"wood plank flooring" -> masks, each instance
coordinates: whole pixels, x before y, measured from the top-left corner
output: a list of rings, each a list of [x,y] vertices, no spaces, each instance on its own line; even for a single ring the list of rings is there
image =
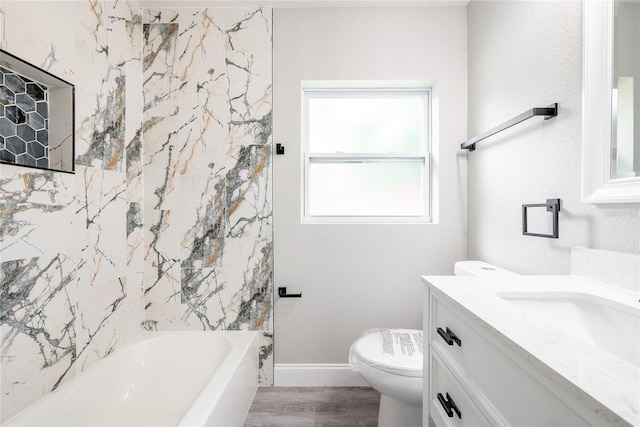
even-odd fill
[[[376,426],[380,394],[370,387],[261,387],[256,394],[245,423],[243,427],[288,426],[304,427],[309,426]]]

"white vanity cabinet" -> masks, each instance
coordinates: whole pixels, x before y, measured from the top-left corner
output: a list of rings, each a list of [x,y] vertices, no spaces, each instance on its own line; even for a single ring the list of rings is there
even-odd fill
[[[434,287],[427,285],[426,290],[424,325],[424,334],[429,345],[424,364],[425,380],[423,408],[424,412],[424,425],[428,425],[429,415],[437,426],[480,426],[484,425],[501,426],[585,426],[599,423],[588,412],[580,410],[580,403],[555,384],[542,373],[537,372],[531,363],[491,335],[484,325]]]

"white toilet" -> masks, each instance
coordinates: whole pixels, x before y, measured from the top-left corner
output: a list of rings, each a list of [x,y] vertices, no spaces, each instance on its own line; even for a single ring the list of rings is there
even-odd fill
[[[349,357],[352,370],[360,374],[363,379],[381,394],[378,421],[378,427],[422,426],[423,370],[423,334],[421,330],[409,329],[368,329],[351,345]],[[517,274],[480,261],[461,261],[454,264],[454,275],[471,275],[484,276]]]
[[[358,339],[353,343],[350,349],[350,364],[352,369],[359,374],[369,384],[381,394],[378,419],[378,426],[400,427],[405,426],[422,426],[423,335],[421,330],[409,329],[369,329]]]

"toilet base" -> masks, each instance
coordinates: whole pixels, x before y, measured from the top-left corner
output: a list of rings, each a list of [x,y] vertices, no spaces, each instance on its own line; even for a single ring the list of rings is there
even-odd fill
[[[418,427],[422,426],[422,405],[413,405],[405,403],[383,394],[381,395],[378,418],[378,427]]]

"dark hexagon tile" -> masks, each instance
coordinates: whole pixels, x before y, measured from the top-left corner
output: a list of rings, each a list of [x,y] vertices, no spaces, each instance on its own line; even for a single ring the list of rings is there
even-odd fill
[[[12,122],[16,124],[21,124],[26,122],[26,116],[23,110],[15,105],[12,105],[5,107],[5,116]]]
[[[0,135],[5,136],[3,137],[8,137],[16,134],[16,125],[9,120],[5,117],[0,117]]]
[[[21,139],[15,136],[5,139],[5,148],[12,153],[17,155],[22,154],[26,152],[26,143]]]
[[[17,74],[10,70],[0,67],[0,161],[29,166],[45,168],[49,168],[48,127],[49,110],[47,87]]]
[[[32,97],[35,101],[44,101],[45,99],[45,92],[42,87],[38,84],[34,82],[30,82],[26,84],[26,93]]]
[[[35,112],[32,112],[27,114],[27,122],[32,128],[36,130],[40,130],[45,129],[45,119],[41,116]]]
[[[45,157],[41,158],[36,160],[37,166],[37,167],[44,168],[49,168],[49,159]]]
[[[34,157],[36,160],[45,156],[45,147],[36,141],[27,144],[27,153]]]
[[[32,166],[36,166],[37,164],[36,159],[35,159],[31,156],[25,153],[20,155],[16,156],[16,163],[21,165]]]
[[[48,112],[49,108],[48,107],[48,103],[43,101],[41,101],[36,103],[36,110],[40,115],[46,119],[47,117],[48,119]]]
[[[33,128],[26,124],[21,124],[16,126],[16,131],[17,135],[25,141],[27,142],[35,140],[36,132]]]
[[[4,105],[10,105],[15,103],[15,96],[14,92],[4,85],[0,85],[0,102]]]
[[[40,142],[44,147],[48,146],[48,131],[46,130],[39,130],[38,129],[36,138],[38,142]]]
[[[16,94],[15,98],[16,100],[16,104],[26,112],[30,112],[35,111],[35,108],[36,104],[33,98],[32,98],[28,95],[24,93],[19,93],[21,94]]]
[[[21,93],[25,92],[25,82],[18,75],[14,74],[5,74],[5,85],[9,88],[15,93]]]
[[[11,153],[5,149],[1,150],[0,151],[0,160],[2,161],[14,163],[16,162],[16,158],[14,154]]]

